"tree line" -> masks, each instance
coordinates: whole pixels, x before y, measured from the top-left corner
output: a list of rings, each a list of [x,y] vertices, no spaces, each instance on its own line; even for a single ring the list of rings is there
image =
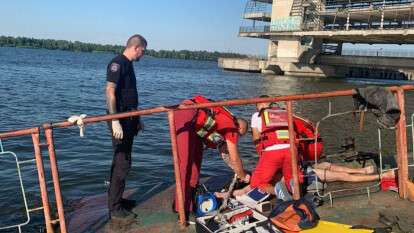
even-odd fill
[[[121,53],[125,46],[115,45],[106,45],[91,43],[87,43],[75,41],[44,39],[40,39],[21,37],[0,36],[0,47],[11,47],[34,48],[38,48],[54,50],[59,50],[83,52],[104,52]],[[157,51],[149,48],[146,52],[147,55],[159,58],[172,58],[176,59],[199,60],[204,60],[217,61],[218,57],[239,58],[246,58],[247,56],[242,54],[234,53],[213,52],[205,51],[176,50],[161,50]]]

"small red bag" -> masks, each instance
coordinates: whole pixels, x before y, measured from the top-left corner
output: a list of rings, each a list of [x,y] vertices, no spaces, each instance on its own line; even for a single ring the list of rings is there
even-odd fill
[[[380,186],[382,191],[386,191],[390,190],[393,191],[398,192],[399,188],[398,187],[398,182],[396,178],[382,178],[380,182]]]

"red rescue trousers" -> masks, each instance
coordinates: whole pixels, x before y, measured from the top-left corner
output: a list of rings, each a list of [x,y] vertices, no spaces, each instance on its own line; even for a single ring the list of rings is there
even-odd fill
[[[194,119],[196,116],[197,110],[191,109],[186,110],[178,110],[174,112],[177,137],[178,156],[179,160],[179,166],[181,177],[181,183],[183,194],[184,205],[185,211],[193,211],[193,204],[192,202],[194,193],[199,181],[199,176],[202,158],[203,149],[203,145],[201,140],[196,133],[194,126]],[[176,211],[178,212],[178,200],[176,196],[175,201],[176,205],[175,206]]]
[[[290,148],[283,149],[267,151],[262,151],[255,169],[253,172],[250,185],[253,189],[257,187],[262,190],[267,186],[271,185],[272,186],[277,182],[276,178],[277,174],[281,171],[283,175],[286,184],[289,184],[292,177],[292,168],[291,163]],[[298,175],[301,183],[304,177],[302,176],[298,165]],[[287,185],[288,189],[291,190],[289,185]]]

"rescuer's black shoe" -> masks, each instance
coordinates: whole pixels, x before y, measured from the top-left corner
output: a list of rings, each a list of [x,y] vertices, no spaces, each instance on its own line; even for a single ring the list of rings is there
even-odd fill
[[[111,211],[110,215],[111,219],[116,220],[131,220],[136,218],[137,216],[137,215],[130,211],[124,208],[121,208],[118,210]]]

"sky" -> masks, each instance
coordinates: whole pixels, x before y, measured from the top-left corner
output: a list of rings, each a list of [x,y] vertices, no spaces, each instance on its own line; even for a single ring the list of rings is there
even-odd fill
[[[252,25],[251,21],[241,19],[247,0],[111,0],[73,0],[69,1],[35,0],[14,0],[12,1],[2,1],[0,9],[0,35],[32,37],[42,39],[57,39],[105,44],[112,44],[123,45],[129,36],[138,33],[144,36],[148,42],[148,48],[158,50],[164,49],[169,50],[200,50],[241,53],[245,54],[263,56],[267,53],[267,40],[262,39],[238,37],[239,26]],[[378,50],[382,48],[389,50],[414,50],[414,45],[356,45],[346,44],[343,49],[369,49]]]
[[[117,1],[101,0],[73,0],[69,1],[35,0],[27,1],[17,0],[3,1],[0,8],[0,35],[11,36],[20,36],[44,39],[58,39],[106,44],[118,44],[123,45],[129,36],[136,33],[143,35],[148,41],[148,48],[157,50],[164,49],[170,50],[175,49],[201,50],[227,52],[233,52],[256,55],[266,55],[267,41],[262,39],[244,38],[237,37],[239,28],[243,23],[242,15],[247,0],[121,0]]]

